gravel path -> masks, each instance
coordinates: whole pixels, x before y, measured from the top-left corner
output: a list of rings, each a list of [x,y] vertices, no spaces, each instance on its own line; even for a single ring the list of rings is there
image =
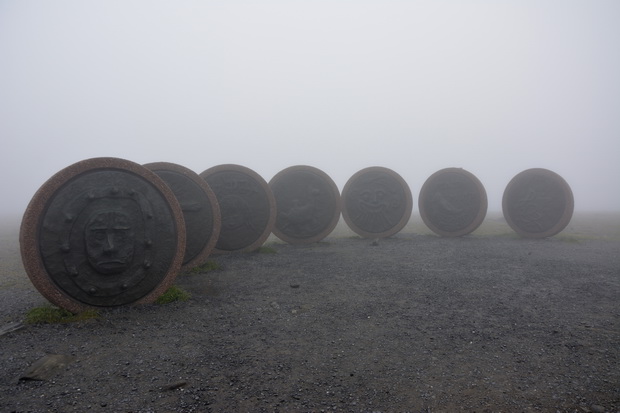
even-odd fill
[[[269,240],[276,253],[250,253],[210,257],[222,268],[205,273],[179,275],[176,284],[192,294],[190,301],[104,311],[98,320],[67,324],[31,325],[0,336],[0,411],[13,412],[405,412],[529,412],[620,412],[620,241],[617,221],[603,225],[611,234],[601,234],[591,219],[583,228],[576,224],[552,239],[528,240],[513,236],[503,223],[490,223],[472,235],[454,239],[440,238],[411,225],[396,236],[374,242],[340,231],[319,243],[299,247]],[[29,283],[20,265],[15,226],[3,232],[0,257],[0,326],[23,320],[26,310],[46,302]],[[47,354],[64,355],[66,364],[44,381],[18,380],[27,369]]]

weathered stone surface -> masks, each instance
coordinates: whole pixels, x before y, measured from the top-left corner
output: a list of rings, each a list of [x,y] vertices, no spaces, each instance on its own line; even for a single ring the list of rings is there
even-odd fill
[[[350,178],[345,185],[342,192],[342,199],[343,205],[342,212],[344,220],[353,231],[366,238],[383,238],[396,234],[408,223],[412,209],[412,197],[410,189],[402,177],[392,170],[382,167],[369,167],[359,171]]]
[[[421,217],[425,224],[434,232],[441,236],[452,237],[462,236],[470,233],[480,226],[486,215],[488,203],[486,192],[481,182],[472,173],[460,168],[446,168],[436,172],[427,179],[421,189],[418,200],[418,204]]]
[[[219,237],[214,252],[231,252],[252,251],[258,249],[270,235],[275,223],[276,213],[276,205],[274,196],[268,184],[262,177],[252,170],[243,166],[231,164],[224,164],[207,169],[199,175],[205,179],[215,194],[219,203],[222,223]]]
[[[205,180],[196,173],[185,167],[177,164],[165,162],[157,162],[142,165],[148,169],[154,172],[167,183],[172,190],[181,207],[186,229],[186,246],[182,269],[188,269],[204,263],[214,248],[220,233],[221,225],[220,211],[216,196]]]
[[[541,238],[550,237],[562,231],[571,220],[574,208],[574,200],[572,191],[566,181],[558,174],[549,170],[540,168],[532,168],[517,174],[508,184],[503,195],[502,205],[504,217],[511,228],[521,236],[531,238]]]
[[[277,209],[277,215],[273,233],[279,238],[287,242],[296,244],[317,242],[329,235],[337,224],[340,216],[341,206],[339,190],[333,180],[321,170],[310,166],[300,165],[287,168],[281,171],[272,178],[269,183],[275,197]]]
[[[91,307],[109,307],[152,302],[171,286],[181,266],[185,245],[185,228],[180,207],[173,193],[157,175],[140,165],[119,158],[92,158],[71,165],[52,176],[34,195],[25,212],[20,230],[20,249],[25,269],[34,286],[52,303],[75,312]]]

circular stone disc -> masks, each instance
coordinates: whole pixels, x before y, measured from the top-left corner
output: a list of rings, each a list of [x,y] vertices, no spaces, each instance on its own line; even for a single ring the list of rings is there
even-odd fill
[[[163,162],[144,164],[143,166],[154,172],[167,183],[172,190],[181,207],[186,229],[186,246],[182,269],[192,268],[205,262],[215,246],[220,232],[221,224],[219,205],[216,196],[205,180],[191,170],[178,164]]]
[[[209,168],[199,175],[205,179],[215,194],[219,203],[221,215],[221,231],[214,251],[222,253],[229,252],[253,251],[259,248],[269,236],[275,223],[276,211],[275,199],[269,186],[263,178],[251,169],[239,165],[225,164]]]
[[[129,161],[116,158],[94,158],[77,162],[56,173],[36,192],[25,211],[20,230],[20,243],[22,259],[27,273],[36,288],[52,303],[74,312],[78,312],[87,308],[111,307],[152,302],[171,286],[181,267],[185,244],[185,228],[179,204],[165,182],[148,169]]]
[[[488,204],[486,192],[480,181],[471,173],[459,168],[446,168],[436,172],[427,179],[421,189],[418,200],[418,204],[421,217],[426,225],[434,232],[440,236],[455,237],[466,235],[478,228],[485,218]]]
[[[337,224],[340,217],[341,204],[339,191],[333,180],[321,170],[310,166],[298,165],[284,169],[274,176],[269,183],[275,197],[277,209],[276,221],[273,232],[278,238],[293,244],[310,243],[319,241],[331,233]]]
[[[503,214],[510,227],[521,236],[531,238],[543,238],[555,235],[564,229],[568,224],[572,217],[574,206],[573,194],[567,182],[559,175],[549,170],[540,168],[532,168],[524,171],[516,175],[509,183],[504,192],[502,202]]]
[[[402,177],[392,170],[382,167],[370,167],[361,170],[356,173],[348,180],[343,189],[342,194],[343,207],[342,212],[344,220],[352,230],[363,237],[370,238],[381,238],[388,237],[397,233],[408,223],[413,205],[411,192],[407,184]]]

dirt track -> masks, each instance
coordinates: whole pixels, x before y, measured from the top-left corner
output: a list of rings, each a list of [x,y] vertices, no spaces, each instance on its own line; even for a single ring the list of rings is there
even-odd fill
[[[360,412],[518,411],[579,412],[620,410],[620,238],[618,214],[602,217],[578,216],[560,236],[544,240],[528,240],[515,237],[501,220],[488,220],[473,235],[454,239],[438,238],[414,223],[394,237],[376,242],[355,237],[344,228],[316,245],[296,246],[270,241],[277,254],[253,253],[212,257],[222,268],[208,273],[180,275],[176,283],[193,295],[189,302],[106,311],[99,320],[62,325],[31,325],[0,337],[0,411],[39,412],[216,412],[327,411]],[[46,302],[29,283],[19,263],[14,226],[2,236],[0,292],[1,325],[21,320],[28,309]],[[23,372],[46,353],[72,356],[71,362],[46,381],[18,381]]]

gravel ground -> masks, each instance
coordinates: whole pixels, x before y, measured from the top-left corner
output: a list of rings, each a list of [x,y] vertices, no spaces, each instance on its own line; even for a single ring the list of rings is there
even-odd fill
[[[397,236],[377,241],[359,238],[342,226],[323,242],[295,247],[270,238],[268,243],[277,253],[246,253],[211,257],[221,268],[205,273],[184,273],[175,282],[192,296],[187,302],[106,310],[99,319],[66,324],[28,325],[0,336],[0,412],[407,412],[620,412],[620,214],[581,214],[562,233],[551,239],[529,240],[516,237],[499,217],[488,218],[480,229],[468,236],[454,239],[437,237],[424,228],[417,217]],[[22,321],[27,310],[47,302],[31,285],[20,262],[15,219],[3,227],[0,248],[0,327]],[[65,356],[65,366],[52,371],[48,380],[19,380],[36,361],[49,354]]]

